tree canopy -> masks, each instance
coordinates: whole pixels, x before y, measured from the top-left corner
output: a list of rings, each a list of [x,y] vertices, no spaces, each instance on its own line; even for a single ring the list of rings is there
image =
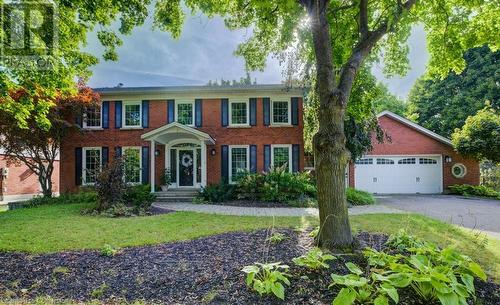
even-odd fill
[[[475,115],[467,118],[464,125],[461,129],[456,129],[452,136],[452,141],[455,148],[459,153],[473,158],[479,160],[488,160],[496,163],[500,163],[500,115],[497,110],[496,110],[488,106],[481,110]]]
[[[462,127],[468,117],[474,115],[485,106],[485,102],[489,102],[492,108],[498,109],[500,96],[500,84],[498,83],[500,67],[500,51],[492,52],[488,47],[484,46],[467,51],[464,56],[467,68],[460,74],[451,71],[443,80],[435,80],[422,77],[416,82],[409,95],[409,117],[421,125],[443,136],[450,137],[455,129]]]

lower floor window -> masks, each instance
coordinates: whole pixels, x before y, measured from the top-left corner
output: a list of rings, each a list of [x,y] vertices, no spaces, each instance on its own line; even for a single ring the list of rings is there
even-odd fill
[[[125,183],[141,183],[141,158],[140,147],[127,147],[123,149],[124,171]]]
[[[84,184],[93,184],[97,181],[97,176],[101,168],[101,147],[96,147],[94,148],[84,148],[83,151],[83,179]]]
[[[279,168],[283,167],[286,171],[291,171],[290,166],[291,168],[291,155],[290,150],[291,146],[289,145],[276,145],[272,146],[272,167],[275,168]]]
[[[249,169],[249,161],[248,146],[231,146],[230,149],[230,183],[235,182],[239,180]]]

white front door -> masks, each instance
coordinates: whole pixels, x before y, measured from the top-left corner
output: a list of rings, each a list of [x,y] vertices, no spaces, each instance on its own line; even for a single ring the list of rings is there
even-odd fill
[[[366,156],[356,161],[355,167],[355,188],[373,193],[386,194],[403,194],[416,193],[429,194],[442,192],[442,165],[441,156]]]

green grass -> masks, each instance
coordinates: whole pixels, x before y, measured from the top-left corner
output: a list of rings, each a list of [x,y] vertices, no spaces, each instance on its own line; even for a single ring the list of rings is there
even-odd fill
[[[186,240],[232,231],[250,231],[272,226],[281,227],[312,227],[318,224],[317,219],[302,217],[249,217],[216,215],[186,212],[179,212],[156,216],[124,218],[111,218],[84,216],[80,215],[80,210],[87,206],[82,204],[69,204],[65,205],[49,205],[0,213],[0,250],[9,251],[20,251],[34,253],[43,253],[77,249],[101,249],[107,244],[117,247],[136,246]],[[478,261],[492,278],[500,281],[500,241],[471,234],[470,230],[464,229],[422,216],[413,214],[370,214],[350,217],[352,229],[372,232],[393,233],[404,227],[411,234],[442,246],[453,245]]]

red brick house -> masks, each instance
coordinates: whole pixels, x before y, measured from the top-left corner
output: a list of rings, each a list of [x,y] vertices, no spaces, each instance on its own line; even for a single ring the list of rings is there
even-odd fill
[[[95,171],[116,156],[123,156],[127,160],[126,181],[132,183],[149,183],[153,186],[160,187],[160,178],[165,169],[169,169],[173,180],[171,188],[185,188],[196,189],[223,180],[234,183],[241,171],[262,172],[272,166],[287,165],[289,171],[296,172],[304,169],[302,101],[303,91],[299,89],[290,89],[280,85],[256,85],[236,87],[218,87],[200,86],[178,87],[106,88],[95,90],[101,94],[101,108],[89,110],[84,116],[77,116],[76,120],[82,127],[83,133],[73,133],[63,144],[61,150],[61,192],[75,191],[80,186],[93,184],[95,180]],[[349,166],[347,182],[350,186],[376,193],[442,193],[450,184],[479,184],[479,162],[463,158],[454,152],[450,141],[406,119],[387,111],[379,114],[379,123],[392,140],[381,143],[375,141],[373,151]]]
[[[0,150],[0,204],[6,204],[9,202],[24,200],[29,199],[37,195],[41,195],[41,190],[37,175],[24,164],[20,162],[15,164],[9,164],[5,158],[6,156],[1,147]],[[52,178],[54,195],[59,192],[59,161],[57,158],[54,162],[54,169]]]
[[[378,115],[379,123],[391,140],[379,143],[373,138],[373,150],[365,156],[349,165],[349,186],[375,193],[440,193],[445,192],[447,187],[454,184],[468,184],[477,185],[480,181],[479,162],[462,157],[454,151],[450,140],[441,136],[389,111],[384,111]]]
[[[83,133],[73,133],[61,146],[61,192],[75,191],[79,186],[95,183],[95,170],[116,156],[123,156],[129,164],[125,179],[132,183],[149,183],[158,187],[162,173],[168,168],[173,178],[172,188],[197,188],[221,181],[233,182],[241,171],[260,172],[269,167],[287,165],[290,172],[303,171],[303,135],[302,102],[303,91],[299,89],[288,89],[281,85],[256,85],[236,87],[212,87],[206,86],[172,87],[112,88],[95,89],[101,96],[102,103],[101,108],[90,110],[83,116],[77,116],[75,121],[82,126]]]

